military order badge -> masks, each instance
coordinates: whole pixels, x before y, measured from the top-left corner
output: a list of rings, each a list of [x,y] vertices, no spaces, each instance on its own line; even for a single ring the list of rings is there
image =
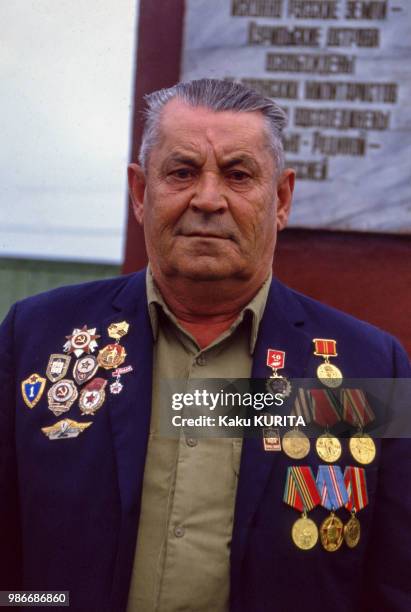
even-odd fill
[[[53,383],[64,378],[67,373],[71,359],[71,356],[66,355],[62,354],[52,354],[50,356],[46,372],[48,379]]]
[[[78,392],[73,382],[67,379],[60,380],[52,386],[48,392],[48,396],[49,408],[56,416],[60,416],[62,413],[67,412],[78,397]]]
[[[28,407],[32,409],[40,400],[44,391],[47,380],[36,373],[34,373],[26,379],[22,381],[21,386],[22,393],[23,399],[25,403]]]
[[[89,414],[94,415],[97,410],[101,407],[105,400],[105,388],[107,384],[107,380],[100,378],[96,378],[88,383],[85,388],[81,391],[79,403],[80,411],[84,414],[88,415]]]
[[[71,335],[66,336],[67,341],[64,345],[63,349],[67,354],[74,353],[79,358],[83,353],[91,354],[97,348],[97,344],[96,340],[101,337],[96,334],[96,328],[88,329],[86,324],[81,329],[77,328],[74,329]]]
[[[92,422],[88,422],[80,423],[70,419],[65,419],[56,423],[52,426],[42,428],[42,432],[51,440],[64,439],[71,438],[75,438],[82,432],[92,424]]]
[[[77,384],[81,385],[88,381],[93,377],[96,372],[98,368],[98,364],[95,356],[91,355],[86,355],[79,358],[76,362],[73,369],[73,376]]]

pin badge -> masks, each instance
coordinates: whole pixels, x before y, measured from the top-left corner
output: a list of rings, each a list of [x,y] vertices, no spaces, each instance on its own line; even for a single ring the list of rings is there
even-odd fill
[[[52,426],[41,428],[42,432],[51,440],[70,438],[75,438],[92,424],[92,422],[79,423],[74,420],[69,419],[65,419],[56,423]]]
[[[45,388],[47,380],[36,373],[34,373],[26,379],[22,381],[21,386],[22,393],[23,399],[26,405],[31,409],[39,402],[41,398]]]
[[[49,408],[56,416],[60,416],[62,413],[67,412],[78,397],[78,392],[73,382],[67,379],[60,380],[52,386],[48,392],[48,396]]]
[[[49,380],[54,383],[64,378],[67,373],[71,359],[71,356],[66,355],[62,354],[51,354],[49,360],[47,367],[46,374]]]
[[[128,333],[129,325],[130,324],[125,321],[117,323],[112,323],[108,328],[108,333],[109,337],[116,340],[116,343],[110,344],[106,346],[101,350],[99,352],[97,359],[98,365],[105,369],[111,369],[118,368],[125,361],[127,354],[125,348],[119,344],[120,339]]]
[[[263,443],[265,451],[281,451],[281,440],[280,436],[279,429],[270,427],[263,428]]]
[[[266,365],[272,369],[272,375],[266,382],[266,389],[273,394],[279,394],[287,398],[291,393],[291,385],[288,379],[284,376],[278,374],[278,369],[283,369],[285,364],[285,351],[273,349],[267,349],[267,356]]]
[[[121,376],[121,375],[133,371],[133,367],[130,365],[128,366],[118,368],[112,372],[112,376],[117,379],[116,380],[116,381],[110,385],[110,392],[113,394],[119,394],[125,386],[120,382]]]
[[[98,368],[98,364],[95,355],[86,355],[79,358],[76,362],[73,369],[73,376],[77,384],[81,385],[88,381],[93,377],[96,372]]]
[[[107,380],[100,378],[96,378],[88,383],[85,388],[81,391],[79,403],[80,411],[85,415],[94,415],[97,410],[101,407],[105,400],[105,388],[107,384]]]
[[[101,337],[96,332],[96,328],[88,329],[86,324],[81,329],[77,328],[74,329],[72,334],[66,337],[67,341],[64,345],[63,350],[69,354],[73,353],[79,358],[83,353],[91,354],[97,348],[97,344],[96,340]]]

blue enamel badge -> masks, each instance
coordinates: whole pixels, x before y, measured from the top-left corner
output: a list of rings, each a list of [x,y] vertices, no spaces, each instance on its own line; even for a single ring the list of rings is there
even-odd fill
[[[33,408],[40,400],[45,388],[46,383],[46,379],[35,373],[31,375],[21,383],[22,394],[24,402],[29,408]]]

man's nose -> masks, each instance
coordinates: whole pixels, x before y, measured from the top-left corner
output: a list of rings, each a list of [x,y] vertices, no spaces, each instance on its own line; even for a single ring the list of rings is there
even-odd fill
[[[223,213],[228,207],[227,201],[223,193],[223,186],[219,177],[211,173],[207,173],[200,178],[196,185],[195,192],[190,202],[191,209],[197,212],[210,213]]]

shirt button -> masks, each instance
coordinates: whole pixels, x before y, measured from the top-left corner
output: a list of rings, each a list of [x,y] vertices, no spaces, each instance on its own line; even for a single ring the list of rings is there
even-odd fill
[[[186,440],[186,444],[190,447],[194,447],[198,444],[198,440],[195,438],[187,438]]]
[[[178,526],[174,528],[174,535],[178,538],[179,538],[183,537],[185,533],[185,529],[183,527],[179,526]]]
[[[206,363],[206,358],[203,353],[196,358],[196,364],[200,366],[204,366]]]

